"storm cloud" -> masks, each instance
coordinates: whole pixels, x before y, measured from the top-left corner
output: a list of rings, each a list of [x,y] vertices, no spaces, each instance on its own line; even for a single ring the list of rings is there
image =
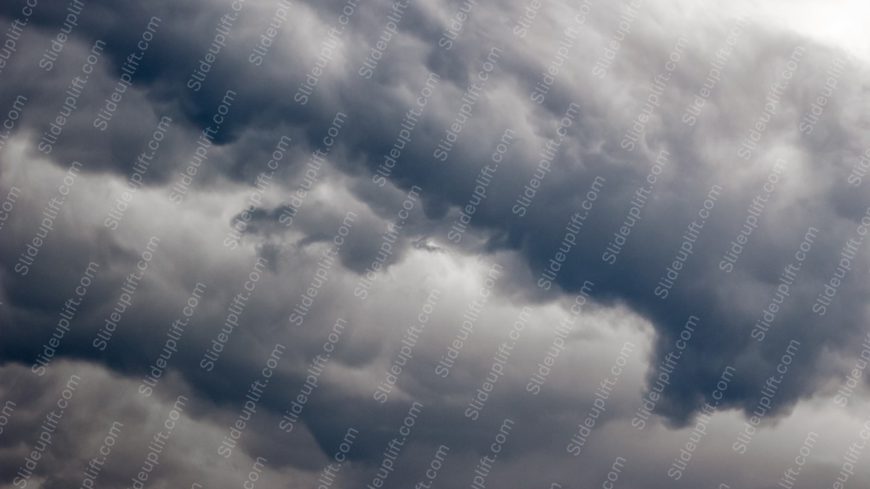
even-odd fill
[[[130,2],[17,0],[0,6],[4,36],[0,55],[0,403],[0,487],[11,487],[549,487],[774,487],[789,469],[800,485],[867,484],[858,462],[868,431],[863,373],[870,350],[865,329],[870,205],[866,198],[868,65],[861,4],[646,1],[262,1]]]

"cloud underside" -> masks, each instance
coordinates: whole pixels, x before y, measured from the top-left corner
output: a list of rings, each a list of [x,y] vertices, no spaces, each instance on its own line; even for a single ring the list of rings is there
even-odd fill
[[[67,5],[38,4],[1,71],[0,117],[13,127],[0,141],[0,257],[0,400],[15,402],[0,433],[0,484],[12,484],[73,375],[82,378],[28,483],[44,488],[79,486],[115,421],[123,428],[96,482],[103,487],[130,487],[150,453],[149,442],[175,412],[177,425],[146,482],[152,487],[238,487],[255,471],[262,487],[315,486],[350,433],[356,432],[335,484],[362,488],[379,480],[391,444],[416,402],[423,406],[385,481],[394,488],[424,482],[440,453],[446,455],[434,483],[446,488],[469,485],[497,439],[507,440],[485,482],[493,487],[584,487],[602,483],[621,456],[620,487],[771,487],[813,430],[823,434],[801,476],[801,484],[831,484],[863,418],[863,382],[845,400],[841,386],[863,351],[867,264],[862,239],[870,220],[862,179],[867,167],[866,60],[840,45],[779,25],[745,5],[581,2],[438,3],[409,2],[245,3],[239,13],[226,3],[86,3],[49,71],[44,60],[69,12]],[[705,431],[685,468],[674,461],[701,426]],[[23,2],[0,7],[4,26],[21,17]],[[760,427],[746,442],[747,421]]]

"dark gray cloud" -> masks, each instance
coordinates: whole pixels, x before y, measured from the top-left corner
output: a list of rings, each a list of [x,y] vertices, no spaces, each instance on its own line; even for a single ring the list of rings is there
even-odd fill
[[[750,450],[796,453],[802,441],[781,426],[841,416],[827,398],[852,368],[864,335],[866,252],[859,244],[824,316],[816,300],[835,275],[848,239],[858,237],[867,204],[853,173],[868,142],[864,114],[866,59],[848,56],[845,46],[775,25],[763,12],[749,9],[730,56],[720,57],[741,7],[709,6],[715,16],[659,2],[644,3],[634,18],[623,4],[506,2],[411,2],[397,22],[389,1],[293,3],[260,66],[247,61],[282,4],[247,0],[232,23],[233,4],[206,2],[138,5],[88,1],[50,73],[37,63],[67,15],[66,4],[39,4],[1,75],[0,120],[20,94],[29,100],[0,152],[0,188],[21,191],[0,232],[0,331],[4,397],[19,403],[8,429],[0,435],[0,473],[12,477],[70,372],[87,371],[88,380],[39,472],[42,487],[72,486],[105,431],[108,418],[88,419],[95,410],[125,421],[124,440],[100,479],[105,487],[127,487],[144,457],[146,443],[178,394],[189,396],[184,428],[153,477],[154,487],[231,487],[242,483],[258,455],[269,459],[261,484],[291,487],[315,482],[351,427],[360,431],[337,483],[360,488],[372,481],[413,400],[425,406],[386,484],[415,485],[441,443],[451,448],[437,485],[468,485],[506,417],[517,421],[488,485],[600,485],[616,456],[628,459],[618,485],[673,487],[666,469],[700,418],[725,367],[736,369],[696,461],[678,485],[771,487],[789,458],[770,455],[766,465],[733,453],[731,443],[758,405],[790,342],[801,344],[772,398],[763,433]],[[637,346],[580,459],[565,452],[569,439],[595,403],[595,392],[626,340]],[[635,431],[630,422],[691,315],[700,318],[645,432]],[[283,433],[278,423],[310,376],[309,367],[339,317],[349,322],[293,433]],[[593,283],[591,298],[538,396],[525,387],[554,341],[554,331],[587,280]],[[277,342],[285,349],[231,460],[216,451]],[[476,422],[463,415],[524,305],[534,311]],[[160,355],[197,282],[207,286],[151,399],[137,394],[138,383]],[[72,161],[84,164],[26,276],[15,268]],[[504,267],[447,380],[434,374],[484,283],[491,262]],[[99,265],[44,378],[30,373],[90,261]],[[408,343],[405,335],[434,288],[442,293],[385,405],[371,395]],[[94,124],[153,16],[161,19],[106,131]],[[49,154],[38,147],[97,40],[106,43]],[[761,343],[752,333],[811,226],[813,243]],[[161,238],[104,352],[94,346],[153,235]],[[172,119],[114,230],[105,226],[163,117]],[[806,480],[831,481],[850,435],[845,423],[834,430],[842,439],[818,449],[828,457],[807,469]],[[222,25],[233,24],[198,91],[187,84]],[[398,24],[369,80],[357,73],[390,22]],[[230,316],[239,318],[210,372],[199,365]],[[721,262],[750,215],[758,221],[729,273]],[[684,115],[709,79],[711,65],[720,72],[693,127]],[[694,231],[673,286],[655,289],[679,255],[688,229]],[[770,115],[748,160],[740,146],[765,114]],[[460,242],[450,236],[470,202],[475,208]],[[293,96],[314,72],[317,83],[303,106]],[[830,98],[824,95],[834,62],[846,60]],[[824,96],[824,111],[808,132],[805,117]],[[7,25],[22,13],[18,2],[0,8]],[[340,44],[330,47],[328,29],[346,21]],[[609,49],[616,51],[603,80],[595,76]],[[533,17],[525,38],[512,32],[524,15]],[[450,51],[438,46],[447,29],[458,30]],[[786,164],[774,187],[766,182],[777,160]],[[180,205],[171,202],[179,181],[190,189]],[[473,4],[460,30],[450,20]],[[532,95],[542,82],[549,87],[541,105]],[[435,151],[455,135],[445,162]],[[857,423],[863,392],[848,408]],[[613,41],[627,24],[630,31],[616,49]],[[560,268],[538,286],[555,259]],[[746,480],[723,468],[747,468]],[[771,86],[789,82],[770,100]],[[552,84],[542,73],[553,65]]]

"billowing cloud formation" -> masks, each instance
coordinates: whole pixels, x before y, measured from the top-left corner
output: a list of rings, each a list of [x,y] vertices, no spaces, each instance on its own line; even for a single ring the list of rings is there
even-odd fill
[[[0,53],[0,256],[0,356],[3,362],[0,469],[5,487],[88,487],[87,478],[104,487],[423,486],[585,487],[612,481],[614,487],[771,487],[800,453],[800,483],[830,484],[852,464],[849,443],[861,441],[865,345],[866,247],[870,210],[865,198],[867,57],[848,35],[820,36],[799,19],[819,7],[807,1],[776,17],[747,3],[631,2],[256,2],[46,3],[30,0],[0,6],[7,32]]]

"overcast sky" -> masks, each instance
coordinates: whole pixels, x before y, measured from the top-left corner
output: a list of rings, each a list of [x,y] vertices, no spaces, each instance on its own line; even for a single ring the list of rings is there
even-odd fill
[[[0,489],[15,488],[505,488],[855,488],[870,485],[864,448],[870,438],[870,397],[863,378],[870,356],[867,325],[870,140],[868,6],[858,1],[775,1],[337,0],[207,0],[146,2],[14,0],[0,5]]]

